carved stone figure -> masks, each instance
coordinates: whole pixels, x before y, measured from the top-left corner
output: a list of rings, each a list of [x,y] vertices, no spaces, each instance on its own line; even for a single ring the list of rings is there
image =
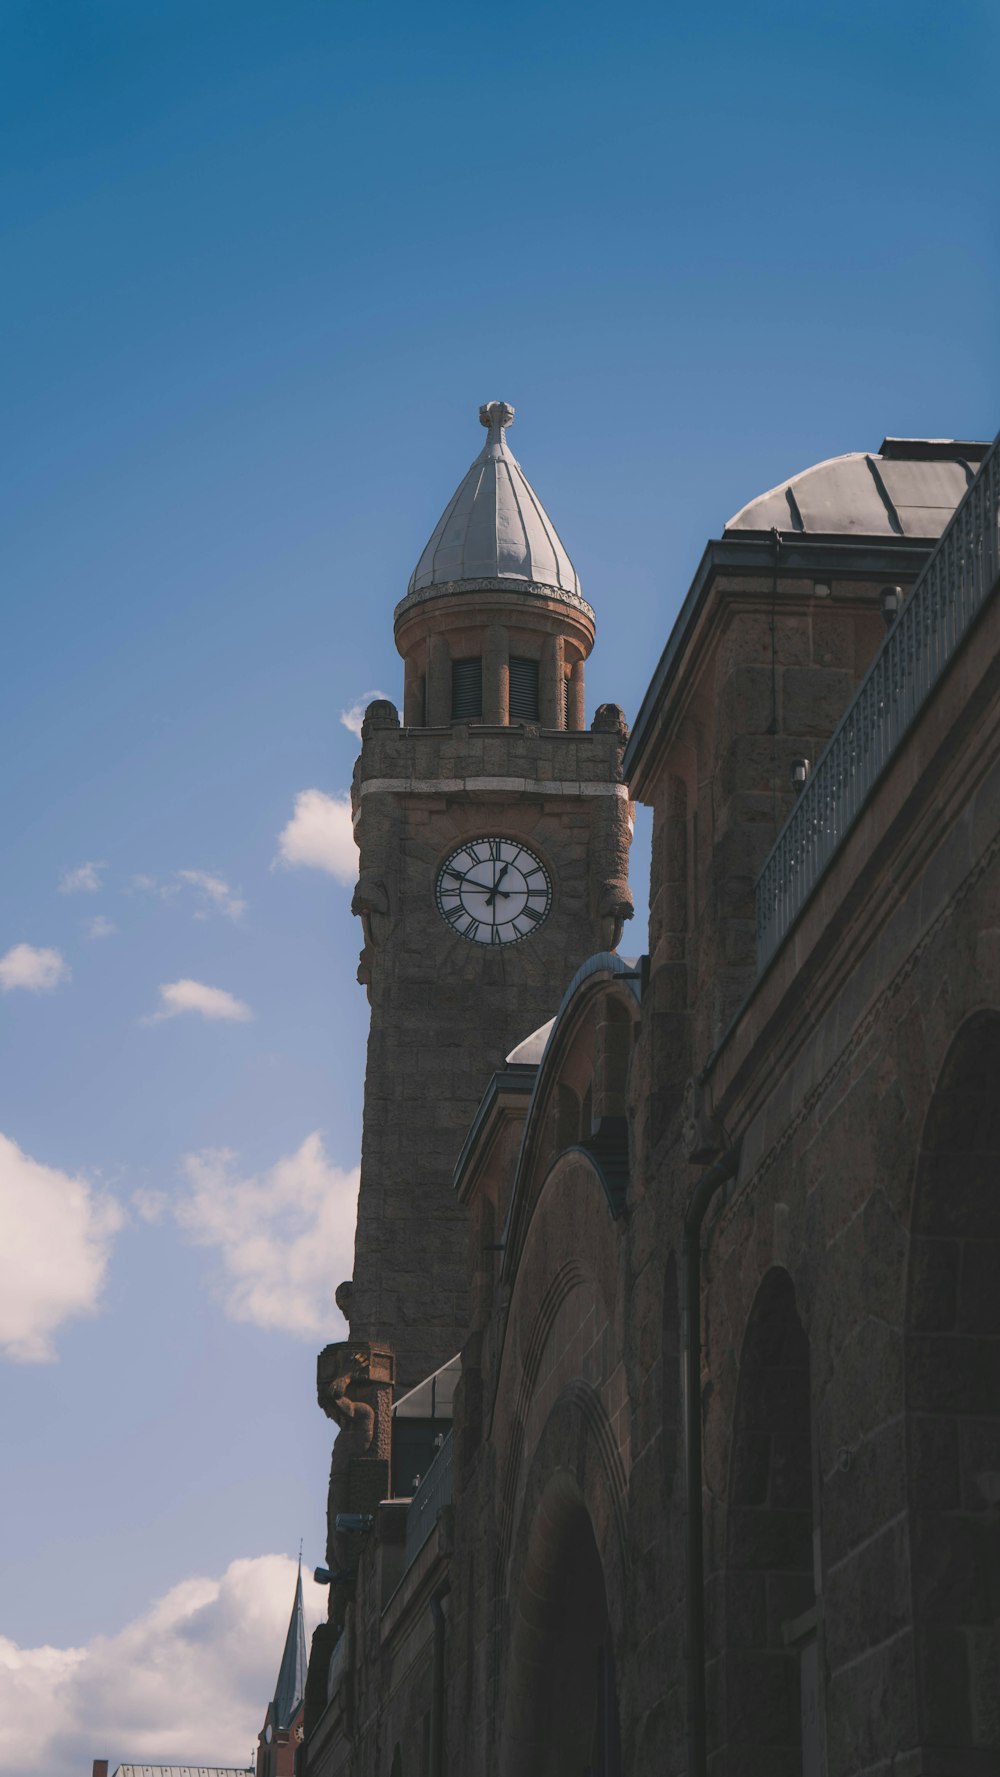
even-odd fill
[[[617,878],[605,882],[600,893],[598,911],[602,926],[602,939],[605,949],[614,951],[621,940],[625,922],[634,916],[634,903],[627,879]]]

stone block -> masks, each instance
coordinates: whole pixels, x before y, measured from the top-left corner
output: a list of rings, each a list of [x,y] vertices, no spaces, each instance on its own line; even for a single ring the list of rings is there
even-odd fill
[[[909,1473],[913,1496],[926,1511],[949,1511],[962,1504],[962,1486],[960,1476],[958,1422],[954,1418],[912,1412],[908,1417],[909,1431]]]
[[[773,714],[772,682],[770,666],[740,666],[733,669],[718,687],[718,722],[717,733],[723,749],[735,738],[744,735],[764,735],[769,731]]]
[[[828,739],[841,719],[853,695],[854,682],[852,673],[839,669],[787,667],[781,674],[781,721],[783,731],[796,736],[813,736]]]
[[[966,1634],[960,1629],[923,1629],[917,1637],[917,1663],[924,1708],[924,1726],[927,1739],[933,1744],[946,1747],[968,1745],[972,1733],[968,1646]]]
[[[904,1633],[839,1669],[832,1668],[826,1691],[826,1715],[828,1750],[828,1767],[831,1773],[858,1773],[878,1766],[881,1761],[893,1761],[898,1750],[914,1745],[918,1738],[916,1727],[916,1703],[910,1637]]]
[[[832,1668],[844,1666],[864,1651],[884,1643],[908,1626],[910,1607],[909,1568],[906,1518],[901,1516],[845,1560],[826,1570],[824,1582],[824,1635],[827,1657]]]

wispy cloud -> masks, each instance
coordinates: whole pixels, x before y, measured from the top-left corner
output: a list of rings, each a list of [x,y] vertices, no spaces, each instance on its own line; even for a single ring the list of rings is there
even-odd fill
[[[0,1250],[0,1346],[9,1358],[22,1362],[46,1362],[55,1359],[54,1334],[67,1319],[96,1310],[105,1281],[114,1235],[124,1220],[120,1208],[83,1176],[73,1176],[30,1158],[12,1139],[0,1134],[0,1225],[4,1229]]]
[[[194,1013],[210,1021],[230,1021],[245,1022],[254,1018],[250,1007],[227,991],[204,984],[184,977],[174,983],[162,984],[159,989],[161,1003],[160,1008],[145,1019],[145,1023],[156,1023],[186,1013]]]
[[[116,934],[118,929],[112,921],[103,915],[96,915],[87,924],[87,936],[91,939],[102,939]]]
[[[64,872],[58,886],[59,892],[67,894],[81,892],[96,893],[103,887],[99,874],[107,867],[103,862],[90,861]]]
[[[340,723],[360,739],[365,710],[371,701],[386,699],[386,693],[376,688],[365,692],[348,708],[340,712]]]
[[[217,910],[233,920],[238,920],[246,910],[247,902],[233,893],[229,885],[223,878],[201,870],[185,869],[175,872],[181,882],[197,890],[208,907]]]
[[[333,1289],[340,1279],[351,1276],[359,1169],[342,1169],[328,1161],[319,1132],[312,1133],[298,1149],[261,1174],[242,1175],[232,1151],[210,1149],[186,1156],[182,1164],[187,1193],[172,1204],[174,1217],[195,1243],[216,1249],[219,1261],[218,1285],[228,1317],[264,1328],[284,1330],[309,1339],[325,1334],[339,1317],[333,1302]]]
[[[353,833],[349,792],[333,796],[314,788],[297,793],[292,817],[279,836],[277,862],[290,867],[305,867],[321,869],[345,884],[353,884],[358,874],[358,852]]]
[[[0,960],[0,991],[7,992],[19,988],[34,992],[52,991],[61,981],[69,978],[70,970],[60,952],[53,948],[39,948],[22,942],[11,948]]]
[[[161,884],[155,876],[145,873],[135,873],[130,879],[127,893],[148,893],[164,898],[176,893],[178,885]]]
[[[27,1648],[0,1636],[0,1707],[5,1725],[0,1767],[9,1772],[44,1771],[48,1777],[72,1777],[89,1767],[95,1748],[107,1750],[112,1771],[123,1758],[158,1766],[163,1761],[231,1766],[241,1750],[253,1745],[260,1725],[261,1698],[270,1695],[295,1586],[296,1565],[288,1556],[272,1554],[234,1560],[220,1577],[193,1577],[183,1580],[115,1634],[98,1635],[86,1646]],[[302,1573],[308,1636],[326,1611],[326,1593]]]
[[[129,893],[147,894],[166,901],[173,899],[186,889],[194,891],[198,904],[194,917],[203,920],[212,912],[218,912],[235,921],[239,920],[247,909],[247,901],[233,891],[229,883],[218,874],[198,869],[178,869],[170,878],[162,880],[153,875],[141,873],[132,876],[129,886]]]

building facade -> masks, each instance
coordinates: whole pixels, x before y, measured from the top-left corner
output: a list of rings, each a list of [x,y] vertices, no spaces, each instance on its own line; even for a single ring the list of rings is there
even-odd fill
[[[457,1015],[481,1074],[437,1072],[420,1122],[407,1105],[405,1050],[422,1041],[415,1026],[383,1036],[400,1060],[377,1075],[389,1173],[412,1205],[361,1204],[350,1342],[321,1358],[321,1400],[342,1426],[333,1484],[331,1619],[313,1641],[306,1709],[306,1768],[312,1777],[680,1777],[863,1777],[994,1777],[1000,1766],[1000,1130],[994,1098],[1000,1047],[1000,452],[996,446],[887,439],[880,449],[820,464],[750,502],[707,547],[623,752],[619,713],[599,712],[589,753],[556,692],[540,721],[499,738],[525,747],[524,790],[490,788],[496,723],[433,705],[447,766],[395,772],[372,748],[359,771],[386,798],[376,882],[359,896],[377,947],[407,896],[423,906],[452,859],[492,914],[507,853],[461,849],[503,836],[532,850],[524,819],[546,799],[536,777],[570,743],[601,795],[557,792],[557,805],[625,816],[633,799],[654,811],[648,954],[632,964],[619,958],[627,826],[591,825],[575,936],[569,907],[533,996],[506,972],[495,979],[495,1042],[476,1028],[479,991],[452,993],[479,938],[444,931],[458,961],[422,981],[435,1032]],[[439,1222],[456,1288],[432,1334],[412,1332],[413,1289],[393,1295],[393,1267],[409,1236],[385,1228],[447,1200]],[[375,706],[364,746],[386,733],[417,759],[430,698],[445,696],[429,630],[407,658],[408,716]],[[487,628],[452,634],[451,660],[481,659],[482,685],[496,682]],[[437,1197],[414,1187],[430,1127],[446,1128]],[[410,783],[431,826],[404,887]],[[536,841],[556,907],[558,866],[548,835]],[[369,1149],[370,1190],[380,1191],[381,1151]],[[392,1375],[397,1338],[409,1373]]]

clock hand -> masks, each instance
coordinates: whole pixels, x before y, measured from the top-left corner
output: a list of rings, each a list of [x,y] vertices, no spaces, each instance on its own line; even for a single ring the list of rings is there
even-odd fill
[[[484,884],[471,876],[469,872],[463,874],[449,868],[444,871],[445,875],[453,877],[458,882],[488,893],[492,892],[491,885]],[[509,898],[509,891],[499,891],[503,898]]]
[[[493,905],[499,892],[503,898],[509,898],[509,892],[499,890],[499,883],[501,882],[509,867],[509,863],[505,862],[498,875],[495,876],[492,891],[487,898],[488,905]]]

